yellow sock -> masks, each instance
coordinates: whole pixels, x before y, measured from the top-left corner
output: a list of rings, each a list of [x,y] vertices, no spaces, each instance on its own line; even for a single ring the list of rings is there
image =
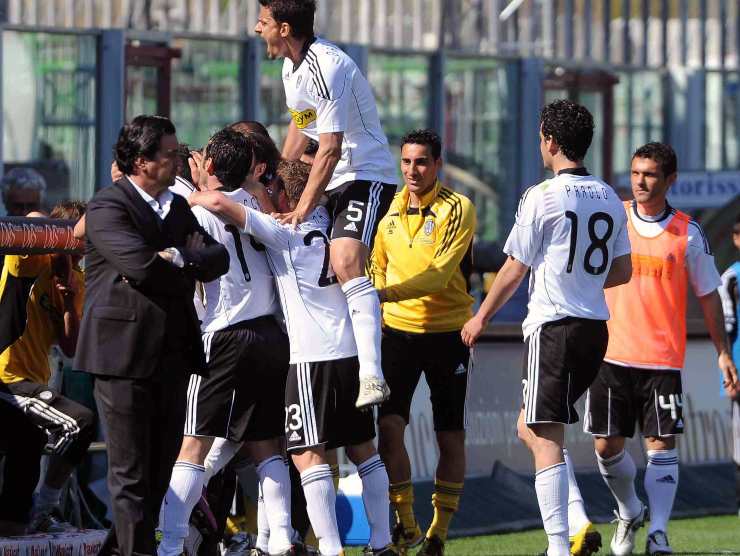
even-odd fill
[[[412,531],[416,529],[417,525],[413,509],[414,495],[411,480],[399,483],[392,483],[389,487],[389,497],[392,505],[400,522],[406,531]]]
[[[426,535],[428,539],[436,535],[442,542],[446,542],[450,522],[455,512],[458,510],[460,498],[463,490],[463,483],[451,482],[435,479],[435,491],[432,497],[432,504],[434,508],[434,516],[429,529]]]
[[[332,475],[332,481],[334,485],[335,491],[339,492],[338,491],[339,482],[340,478],[340,474],[339,465],[337,464],[331,464],[329,465]]]

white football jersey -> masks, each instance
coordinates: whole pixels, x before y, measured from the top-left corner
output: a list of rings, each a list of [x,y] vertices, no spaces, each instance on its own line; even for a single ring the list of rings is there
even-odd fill
[[[631,253],[626,223],[626,216],[623,204],[611,187],[596,177],[587,174],[583,168],[564,172],[525,191],[520,201],[515,223],[504,247],[504,252],[531,268],[528,311],[523,327],[525,338],[542,324],[570,316],[599,320],[609,320],[609,313],[604,294],[603,287],[614,258]]]
[[[341,158],[327,187],[327,191],[349,181],[360,180],[379,181],[392,184],[397,184],[396,165],[390,152],[387,139],[382,130],[373,93],[367,81],[353,60],[338,47],[318,37],[310,44],[301,63],[295,69],[292,60],[285,58],[282,73],[287,105],[293,120],[300,131],[318,142],[320,133],[344,132]]]
[[[331,222],[324,206],[318,206],[308,218],[295,229],[290,226],[283,226],[270,216],[245,206],[245,226],[244,233],[252,235],[266,247],[267,259],[275,276],[279,296],[286,322],[290,345],[290,364],[334,360],[358,355],[345,295],[336,279],[329,262],[329,250],[328,229]]]
[[[235,226],[225,223],[213,214],[198,205],[191,209],[199,223],[214,239],[226,247],[230,258],[229,269],[227,273],[212,281],[203,284],[205,295],[205,314],[202,319],[201,332],[214,332],[240,322],[275,313],[278,309],[273,275],[267,263],[263,247],[253,238],[244,234]],[[228,198],[245,206],[258,207],[256,199],[246,191],[239,189],[232,192],[222,191]]]

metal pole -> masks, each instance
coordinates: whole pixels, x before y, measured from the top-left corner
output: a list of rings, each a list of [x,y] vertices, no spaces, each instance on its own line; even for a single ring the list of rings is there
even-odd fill
[[[259,120],[260,116],[259,112],[260,82],[261,75],[260,66],[263,55],[263,41],[259,38],[245,38],[242,42],[242,51],[240,69],[241,111],[243,120]]]
[[[688,50],[688,0],[681,0],[680,10],[681,22],[681,66],[687,66]]]
[[[609,63],[611,59],[610,45],[611,37],[611,0],[604,0],[602,18],[604,30],[603,40],[604,48],[604,62]]]
[[[650,34],[649,31],[649,19],[650,17],[648,0],[642,0],[641,10],[642,22],[642,38],[641,59],[640,61],[642,66],[645,67],[648,65],[648,51],[649,45],[648,43]]]
[[[98,40],[98,52],[96,69],[97,73],[96,78],[97,89],[96,102],[96,187],[99,188],[109,184],[112,150],[125,119],[125,32],[120,29],[103,30]]]
[[[631,56],[630,31],[629,27],[630,19],[630,0],[622,0],[621,12],[622,14],[622,63],[626,65],[631,64]]]
[[[538,183],[542,176],[540,155],[538,147],[539,141],[539,110],[533,110],[532,107],[541,107],[544,96],[543,90],[544,66],[543,60],[535,58],[521,59],[521,74],[519,91],[520,105],[519,103],[520,138],[518,142],[521,150],[519,154],[518,181],[519,193],[527,186]]]
[[[571,61],[574,57],[574,0],[565,0],[565,21],[564,25],[565,39],[565,58]]]
[[[668,20],[669,22],[668,0],[661,0],[661,34],[662,38],[661,49],[661,55],[660,62],[661,66],[666,66],[668,62]]]
[[[700,0],[700,41],[699,39],[700,47],[700,63],[702,68],[706,68],[706,57],[707,25],[707,5],[706,0]]]
[[[593,59],[592,50],[592,27],[593,23],[592,6],[591,0],[584,0],[584,12],[583,16],[584,24],[584,46],[583,51],[585,59]]]
[[[445,56],[444,51],[440,49],[431,55],[429,60],[428,77],[429,98],[427,123],[430,128],[438,132],[444,145],[446,139],[445,134],[445,91],[444,84]]]

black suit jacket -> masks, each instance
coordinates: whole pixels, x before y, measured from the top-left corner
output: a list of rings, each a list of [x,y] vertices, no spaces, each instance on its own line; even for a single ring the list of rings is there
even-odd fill
[[[162,221],[125,177],[111,186],[99,191],[88,204],[86,215],[85,275],[86,295],[75,360],[75,368],[94,374],[131,378],[148,378],[163,367],[182,366],[182,372],[200,372],[205,366],[199,323],[193,304],[195,279],[208,283],[228,270],[229,256],[225,247],[213,240],[198,223],[184,198],[175,194],[169,213]],[[183,255],[185,266],[181,269],[159,257],[158,252],[168,247],[177,247]],[[184,247],[186,236],[195,231],[203,235],[206,246],[200,249],[188,249]]]

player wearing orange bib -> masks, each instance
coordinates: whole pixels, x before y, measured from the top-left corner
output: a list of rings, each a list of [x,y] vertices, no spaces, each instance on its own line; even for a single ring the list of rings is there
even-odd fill
[[[631,163],[631,186],[635,200],[625,203],[632,254],[632,278],[628,283],[605,291],[611,317],[608,322],[609,340],[606,355],[598,376],[588,390],[585,430],[593,435],[599,469],[617,502],[617,527],[611,542],[611,553],[618,556],[632,553],[636,531],[645,521],[647,508],[637,497],[634,484],[636,471],[632,458],[624,449],[625,437],[633,437],[636,420],[644,437],[648,460],[644,483],[650,510],[650,523],[645,554],[672,554],[666,531],[678,483],[678,459],[675,436],[683,432],[681,371],[686,350],[686,302],[689,283],[699,300],[708,330],[719,356],[718,363],[727,385],[737,383],[737,373],[730,354],[719,292],[720,280],[709,245],[700,226],[687,215],[672,208],[666,201],[666,195],[677,176],[676,156],[670,145],[649,143],[636,150]]]

